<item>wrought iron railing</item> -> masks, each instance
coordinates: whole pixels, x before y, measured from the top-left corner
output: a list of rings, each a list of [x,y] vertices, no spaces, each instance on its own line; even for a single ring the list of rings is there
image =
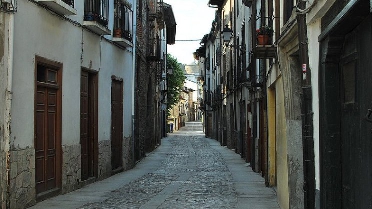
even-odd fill
[[[87,21],[96,21],[100,24],[106,27],[107,27],[108,23],[109,6],[108,2],[110,2],[107,0],[85,0],[84,5],[84,20]]]
[[[118,0],[115,2],[114,23],[114,36],[117,37],[124,38],[130,41],[132,41],[132,34],[133,12],[127,5],[122,3],[122,2]]]
[[[161,57],[160,58],[161,54],[160,37],[158,33],[155,28],[156,27],[152,27],[153,22],[150,22],[150,28],[152,28],[149,32],[149,37],[147,51],[147,56],[149,61],[159,61]]]
[[[149,0],[148,2],[149,10],[148,12],[150,20],[152,20],[158,17],[161,12],[162,0],[159,1],[155,0]]]
[[[63,2],[72,7],[74,7],[74,0],[62,0]]]
[[[263,87],[264,85],[265,80],[265,76],[263,75],[254,75],[250,77],[251,85],[251,87]]]

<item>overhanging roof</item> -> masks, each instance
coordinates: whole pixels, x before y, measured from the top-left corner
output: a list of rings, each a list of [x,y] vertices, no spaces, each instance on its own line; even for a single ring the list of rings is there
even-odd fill
[[[209,0],[208,5],[222,6],[222,5],[224,1],[225,0]]]
[[[167,33],[166,34],[167,40],[167,44],[175,44],[176,26],[177,25],[175,19],[173,11],[171,5],[164,3],[163,6],[164,16],[164,20],[166,25],[166,29]]]

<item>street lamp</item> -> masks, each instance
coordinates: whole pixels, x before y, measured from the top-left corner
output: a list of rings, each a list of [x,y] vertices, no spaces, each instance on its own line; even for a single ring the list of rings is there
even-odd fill
[[[167,74],[172,75],[173,73],[173,69],[172,68],[168,68],[167,70]]]
[[[225,44],[229,43],[231,39],[233,32],[228,26],[228,24],[226,24],[225,27],[222,32],[223,34],[223,40]]]
[[[222,32],[223,36],[223,40],[226,46],[237,48],[240,48],[241,51],[245,51],[245,46],[243,45],[237,45],[229,44],[231,39],[233,35],[233,30],[228,27],[228,24],[226,24]]]

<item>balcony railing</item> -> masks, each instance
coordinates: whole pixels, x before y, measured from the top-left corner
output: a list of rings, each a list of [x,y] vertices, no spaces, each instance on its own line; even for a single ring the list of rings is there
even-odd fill
[[[159,2],[156,0],[149,0],[149,16],[150,20],[154,20],[155,19],[161,14],[161,10],[162,0],[159,1]]]
[[[148,44],[148,46],[147,59],[150,61],[160,61],[161,51],[160,38],[155,29],[152,29],[150,33]]]
[[[104,26],[107,27],[108,23],[108,19],[109,9],[108,0],[85,0],[84,7],[84,21],[95,21]]]
[[[72,7],[74,7],[74,0],[62,0],[63,2]]]
[[[115,4],[114,21],[114,32],[113,36],[117,38],[124,38],[128,40],[128,41],[132,41],[132,32],[133,14],[132,10],[126,5],[121,2],[120,0],[116,0]]]
[[[247,82],[241,83],[245,86],[250,88],[259,87],[263,87],[264,85],[265,80],[265,76],[263,75],[254,75],[249,77]]]

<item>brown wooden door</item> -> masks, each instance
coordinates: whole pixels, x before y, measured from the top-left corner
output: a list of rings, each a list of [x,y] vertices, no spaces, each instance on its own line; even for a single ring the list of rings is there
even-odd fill
[[[61,146],[59,138],[60,128],[59,118],[60,104],[59,100],[60,94],[58,94],[59,88],[57,81],[57,71],[38,65],[37,72],[37,85],[35,99],[35,169],[36,173],[35,177],[36,183],[36,193],[42,196],[58,190],[60,175],[60,168],[59,170],[60,162],[59,151]]]
[[[97,119],[97,83],[95,77],[95,75],[84,71],[82,71],[81,78],[81,94],[80,103],[80,133],[81,155],[81,177],[83,181],[91,177],[95,176],[96,164],[97,164],[96,159],[98,154],[96,149],[97,145]]]
[[[113,171],[122,170],[122,151],[123,129],[123,86],[122,81],[114,80],[112,81],[111,96],[111,151],[111,162]]]

